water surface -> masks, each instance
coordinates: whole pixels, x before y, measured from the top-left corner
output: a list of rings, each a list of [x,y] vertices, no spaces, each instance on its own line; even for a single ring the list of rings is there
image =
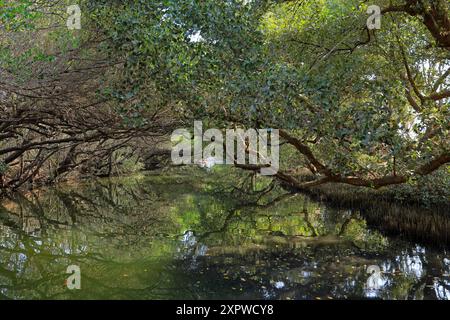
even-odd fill
[[[358,208],[336,208],[301,195],[284,195],[273,190],[263,194],[256,192],[265,188],[265,180],[250,189],[246,188],[247,178],[227,181],[228,174],[191,171],[92,181],[74,186],[61,186],[25,194],[16,194],[3,202],[0,208],[0,299],[346,299],[376,298],[389,299],[450,299],[450,255],[446,246],[430,245],[422,234],[423,242],[390,235],[393,225],[406,235],[421,224],[404,219],[410,215],[408,209],[391,208],[403,221],[394,221],[385,208],[374,214]],[[68,265],[78,265],[81,271],[81,290],[69,290],[65,284]],[[449,220],[445,215],[435,219],[432,212],[424,211],[419,213],[429,216],[436,232],[445,239]],[[391,218],[377,225],[386,215]],[[432,223],[426,222],[427,228],[434,228]]]

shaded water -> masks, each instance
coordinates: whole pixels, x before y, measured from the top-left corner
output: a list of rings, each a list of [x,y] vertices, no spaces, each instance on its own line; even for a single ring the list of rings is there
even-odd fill
[[[172,299],[338,299],[349,298],[418,299],[450,299],[450,253],[446,247],[435,248],[419,243],[384,235],[372,226],[374,218],[359,210],[333,208],[300,195],[284,196],[274,191],[263,194],[251,192],[245,196],[238,189],[245,185],[245,181],[227,180],[228,174],[214,173],[208,174],[191,171],[184,174],[174,172],[160,176],[146,176],[94,181],[79,186],[54,188],[24,195],[17,194],[0,205],[0,299]],[[81,270],[81,290],[69,290],[65,284],[68,265],[78,265]],[[448,217],[434,218],[437,225],[448,225]],[[257,188],[263,188],[264,181]]]

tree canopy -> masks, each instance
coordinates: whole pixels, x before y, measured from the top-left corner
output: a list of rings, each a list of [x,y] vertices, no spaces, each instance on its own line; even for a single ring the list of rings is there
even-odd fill
[[[449,140],[450,104],[450,3],[446,0],[380,0],[381,28],[372,30],[367,26],[369,2],[360,0],[338,1],[329,0],[253,1],[229,0],[129,0],[121,1],[81,0],[82,30],[68,30],[65,25],[68,1],[16,1],[0,1],[0,73],[0,174],[4,187],[16,187],[46,171],[51,180],[64,173],[101,163],[111,168],[111,162],[132,155],[141,158],[148,152],[148,145],[154,146],[178,126],[192,125],[193,120],[202,120],[212,127],[280,128],[282,140],[282,168],[275,178],[300,189],[330,182],[377,188],[393,184],[401,184],[448,166],[450,159]],[[313,178],[305,183],[295,175],[296,168],[307,167]]]

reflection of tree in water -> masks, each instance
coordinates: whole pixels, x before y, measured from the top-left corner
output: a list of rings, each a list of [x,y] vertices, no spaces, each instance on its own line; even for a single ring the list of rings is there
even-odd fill
[[[172,243],[162,241],[153,245],[152,237],[177,231],[167,217],[167,211],[171,199],[158,196],[158,188],[150,190],[138,182],[128,185],[103,182],[79,191],[71,189],[66,192],[59,190],[48,191],[44,197],[15,195],[1,210],[2,219],[8,227],[1,233],[0,274],[0,292],[9,297],[19,297],[31,288],[36,297],[55,297],[68,293],[63,286],[65,268],[71,264],[82,265],[84,284],[92,286],[93,295],[106,291],[111,295],[137,297],[151,288],[157,292],[154,287],[160,279],[152,276],[140,283],[135,283],[130,286],[128,276],[136,270],[153,268],[147,272],[155,275],[157,270],[163,273],[165,264],[159,265],[158,261],[161,257],[165,258],[167,251],[171,251]],[[28,225],[31,219],[37,227],[31,231]],[[24,231],[30,231],[31,238]],[[149,287],[144,283],[154,283]]]
[[[386,284],[375,296],[386,298],[433,298],[448,299],[449,261],[445,251],[435,252],[393,239],[389,240],[377,232],[368,228],[359,211],[331,209],[300,195],[281,194],[270,184],[254,184],[248,189],[245,181],[232,187],[226,186],[221,191],[209,187],[208,180],[197,186],[182,178],[160,180],[156,178],[138,179],[103,180],[77,189],[51,190],[43,194],[16,195],[0,209],[0,220],[3,226],[0,235],[0,294],[5,298],[69,298],[73,297],[138,298],[233,298],[237,297],[298,299],[330,296],[334,298],[371,296],[364,289],[368,275],[366,271],[369,265],[378,265],[382,269]],[[80,265],[82,270],[82,290],[78,292],[66,290],[62,283],[66,277],[65,270],[70,263]]]
[[[149,229],[158,224],[162,224],[165,218],[163,212],[170,199],[160,198],[155,191],[145,189],[143,185],[138,182],[129,185],[99,182],[92,187],[78,191],[74,189],[64,191],[53,189],[45,194],[42,200],[33,193],[26,197],[19,194],[14,195],[8,205],[3,207],[2,213],[10,223],[8,225],[22,230],[21,225],[27,225],[27,219],[33,219],[39,221],[35,223],[43,228],[39,231],[45,233],[46,228],[65,228],[78,225],[82,226],[87,225],[106,238],[112,230],[116,238],[122,232],[128,236],[136,235]],[[13,208],[9,211],[7,207]]]
[[[202,259],[203,265],[198,266],[199,270],[215,270],[210,276],[216,279],[216,273],[222,274],[232,290],[224,297],[233,298],[240,292],[244,297],[287,298],[297,298],[332,297],[336,298],[357,297],[374,297],[403,299],[408,298],[446,298],[428,291],[419,283],[435,277],[441,284],[446,282],[442,275],[448,273],[448,267],[442,266],[442,260],[436,259],[436,253],[420,247],[408,249],[409,244],[393,239],[391,243],[378,232],[368,229],[365,221],[357,211],[347,210],[331,210],[304,199],[296,199],[291,203],[284,198],[285,202],[269,201],[264,205],[256,204],[236,206],[225,215],[219,223],[199,224],[193,229],[201,240],[209,244],[206,258]],[[382,268],[383,276],[383,288],[376,291],[369,291],[365,288],[368,277],[367,266],[376,264]],[[222,281],[217,282],[209,278],[197,293],[198,297],[209,298],[215,287],[223,287]],[[197,209],[207,212],[208,208],[200,208],[197,203]],[[435,271],[438,276],[429,276]]]

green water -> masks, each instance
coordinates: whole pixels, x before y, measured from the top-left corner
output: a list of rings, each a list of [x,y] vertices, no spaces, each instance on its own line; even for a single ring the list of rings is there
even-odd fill
[[[231,179],[229,174],[194,171],[190,171],[93,181],[74,186],[67,186],[14,195],[0,205],[0,299],[279,299],[342,299],[346,298],[421,299],[450,299],[450,255],[446,246],[427,245],[426,237],[419,241],[386,235],[384,226],[393,225],[410,235],[412,223],[393,222],[392,217],[377,226],[376,222],[389,213],[384,209],[374,215],[358,208],[333,208],[302,195],[284,196],[280,190],[260,194],[255,191],[267,186],[265,181],[258,181],[257,185],[247,189],[247,178]],[[69,290],[65,284],[69,264],[79,266],[81,273],[81,290]],[[449,220],[445,217],[433,218],[439,236],[447,240],[446,230]],[[409,214],[408,209],[395,208],[398,216]],[[369,274],[370,268],[379,268],[381,273]]]

